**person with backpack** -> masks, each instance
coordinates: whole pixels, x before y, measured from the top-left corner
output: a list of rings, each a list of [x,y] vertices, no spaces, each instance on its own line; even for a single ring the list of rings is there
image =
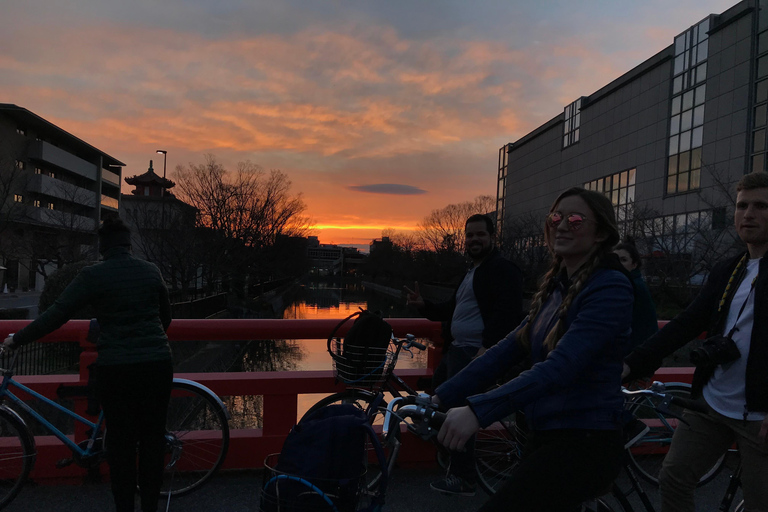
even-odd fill
[[[437,388],[432,400],[450,409],[437,439],[450,450],[460,450],[478,430],[504,418],[520,409],[524,410],[529,433],[522,459],[503,486],[480,508],[484,512],[508,510],[537,512],[578,510],[583,501],[594,497],[610,485],[619,472],[623,458],[622,414],[624,401],[620,388],[623,357],[628,348],[632,317],[633,290],[629,277],[612,250],[619,238],[612,202],[601,193],[574,187],[562,193],[554,202],[546,218],[545,240],[552,256],[551,265],[533,299],[528,316],[521,325],[458,374]],[[511,367],[527,360],[529,369],[502,385],[488,390]]]
[[[641,274],[642,259],[634,243],[628,240],[617,245],[614,249],[614,253],[618,256],[621,263],[630,274],[635,292],[635,299],[633,307],[633,316],[631,340],[631,347],[634,348],[656,333],[658,329],[658,322],[655,305],[650,292]]]
[[[482,354],[516,327],[522,318],[522,272],[514,263],[503,257],[494,245],[495,230],[492,220],[486,215],[476,214],[469,217],[465,224],[465,251],[473,263],[449,301],[436,304],[421,297],[417,282],[413,290],[406,287],[408,305],[415,307],[429,320],[449,322],[452,339],[434,374],[433,387],[438,386],[461,371],[473,358]],[[476,492],[476,478],[472,449],[465,452],[451,454],[451,460],[446,477],[431,484],[432,489],[444,493],[471,496]]]

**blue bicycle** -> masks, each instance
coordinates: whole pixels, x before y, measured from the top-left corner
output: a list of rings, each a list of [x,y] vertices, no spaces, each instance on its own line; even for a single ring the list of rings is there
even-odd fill
[[[33,421],[44,432],[52,434],[72,451],[72,458],[59,461],[56,466],[60,468],[74,463],[85,468],[95,468],[106,459],[104,440],[106,433],[102,412],[98,412],[96,421],[92,421],[27,387],[13,379],[19,350],[6,357],[0,347],[2,381],[0,385],[0,510],[12,501],[22,488],[34,466],[36,457],[35,439],[29,422]],[[210,479],[223,463],[229,446],[229,414],[223,402],[210,389],[196,382],[184,379],[174,379],[167,417],[166,444],[166,467],[162,491],[163,496],[180,496],[194,491]],[[11,391],[17,389],[71,420],[67,426],[57,426],[40,411],[40,406],[33,407]],[[73,423],[83,425],[88,437],[80,441],[75,438]],[[86,396],[83,388],[80,396]]]

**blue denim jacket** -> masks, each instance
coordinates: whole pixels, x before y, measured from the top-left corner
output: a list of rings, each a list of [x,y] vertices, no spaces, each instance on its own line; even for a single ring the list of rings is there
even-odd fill
[[[556,312],[567,290],[567,279],[559,279],[536,319],[531,334],[531,368],[512,380],[490,391],[484,392],[509,368],[529,356],[516,339],[517,332],[528,320],[475,360],[456,376],[439,387],[436,392],[444,405],[452,407],[469,404],[483,428],[518,410],[524,410],[529,426],[534,430],[569,429],[607,430],[619,428],[623,399],[620,390],[622,359],[628,350],[632,319],[633,289],[628,277],[618,270],[599,268],[590,277],[569,308],[566,317],[566,331],[554,349],[548,352],[541,344],[557,319]]]

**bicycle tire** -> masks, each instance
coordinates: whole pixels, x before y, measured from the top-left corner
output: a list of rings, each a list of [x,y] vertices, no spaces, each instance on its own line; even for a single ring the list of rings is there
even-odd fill
[[[2,405],[0,409],[0,509],[9,504],[17,495],[25,483],[31,470],[34,465],[36,456],[34,439],[26,425],[16,412]]]
[[[637,443],[627,449],[629,457],[629,463],[632,467],[643,479],[652,484],[658,486],[658,476],[662,463],[671,443],[672,436],[679,420],[671,417],[667,417],[654,410],[649,398],[640,396],[627,405],[629,411],[633,413],[637,418],[650,424],[651,430]],[[725,459],[725,453],[698,482],[697,487],[706,484],[716,477],[724,465]],[[690,398],[690,385],[683,383],[674,383],[666,386],[666,393],[685,398]],[[671,404],[669,409],[681,416],[683,408],[679,406]]]
[[[166,463],[161,492],[162,496],[183,496],[197,489],[210,480],[223,463],[228,451],[230,436],[226,409],[221,404],[217,397],[209,390],[195,383],[174,381],[168,409],[166,428]]]
[[[320,408],[334,404],[354,404],[362,410],[367,411],[371,403],[377,398],[378,394],[365,390],[352,388],[328,396],[318,401],[304,414],[303,418]],[[382,399],[377,412],[373,414],[372,424],[377,433],[385,455],[387,471],[391,474],[395,464],[400,445],[400,433],[399,429],[392,430],[385,440],[381,428],[384,422],[384,415],[381,411],[387,408],[388,403]],[[381,476],[381,471],[375,456],[372,452],[368,457],[369,463],[366,475],[366,488],[370,491],[374,491],[378,486]]]
[[[743,501],[739,502],[734,510],[734,512],[744,512],[745,508],[744,507],[744,501],[742,500]]]
[[[488,495],[493,495],[503,484],[520,462],[524,440],[514,421],[514,415],[509,418],[495,423],[489,427],[478,432],[475,442],[475,464],[478,484]]]

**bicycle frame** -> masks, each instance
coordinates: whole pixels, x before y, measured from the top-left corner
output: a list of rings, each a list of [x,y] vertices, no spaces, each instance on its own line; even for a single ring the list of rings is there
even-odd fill
[[[73,453],[82,458],[86,458],[96,453],[93,449],[96,440],[102,432],[103,418],[103,412],[100,413],[97,422],[90,421],[67,408],[14,380],[10,371],[6,370],[3,373],[3,380],[0,386],[0,401],[8,400],[19,407],[69,448]],[[63,413],[92,430],[85,449],[82,448],[43,416],[10,391],[11,386],[24,392]]]

